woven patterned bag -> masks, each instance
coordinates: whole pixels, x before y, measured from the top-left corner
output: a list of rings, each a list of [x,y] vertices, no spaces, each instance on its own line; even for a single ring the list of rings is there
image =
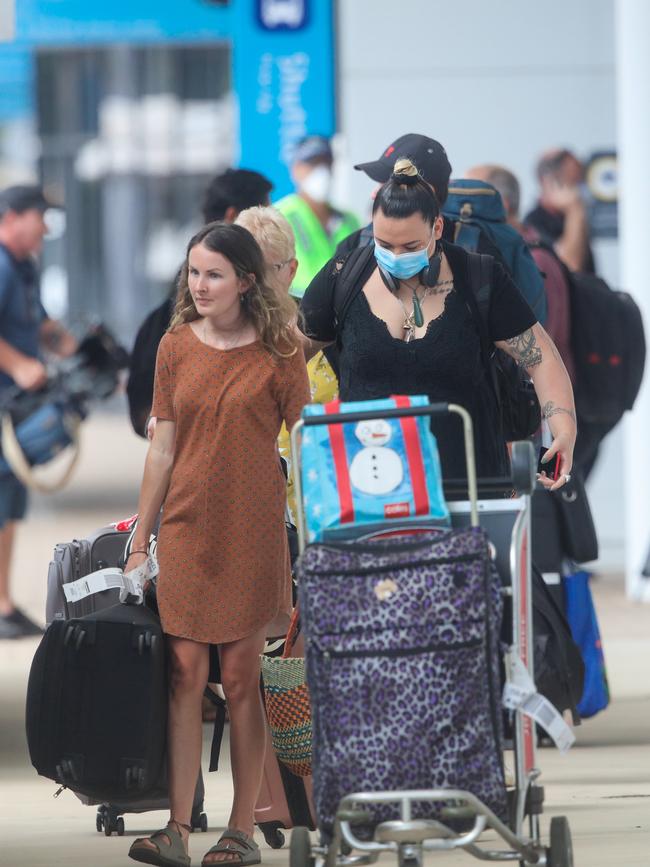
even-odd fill
[[[311,743],[312,739],[310,702],[309,693],[305,677],[305,658],[288,656],[295,641],[299,610],[295,609],[285,641],[285,649],[282,657],[275,657],[262,656],[262,671],[266,709],[273,747],[278,759],[293,773],[302,777],[311,775]]]

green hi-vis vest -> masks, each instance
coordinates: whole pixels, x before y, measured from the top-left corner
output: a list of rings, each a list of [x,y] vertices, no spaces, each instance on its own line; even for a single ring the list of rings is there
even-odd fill
[[[328,260],[332,258],[339,243],[359,228],[359,221],[351,212],[336,212],[332,215],[331,224],[334,233],[329,234],[306,202],[296,194],[292,194],[278,201],[275,206],[287,218],[294,232],[296,245],[296,257],[298,261],[298,268],[290,292],[294,297],[302,297],[313,278]]]

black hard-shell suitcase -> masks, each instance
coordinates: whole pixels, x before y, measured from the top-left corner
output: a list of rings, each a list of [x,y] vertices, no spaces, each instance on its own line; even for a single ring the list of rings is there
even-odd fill
[[[119,603],[119,589],[101,591],[74,602],[67,602],[64,591],[64,585],[78,580],[97,570],[123,565],[125,557],[125,548],[132,534],[136,516],[98,529],[83,539],[57,544],[48,571],[48,583],[46,609],[46,620],[48,624],[55,620],[68,620],[74,617],[82,617]],[[124,833],[124,821],[121,817],[126,813],[141,813],[169,808],[167,789],[166,768],[164,764],[156,789],[145,797],[139,794],[113,803],[104,798],[95,798],[76,792],[83,804],[90,806],[97,805],[96,828],[108,836],[114,832],[120,835]],[[202,772],[199,771],[192,812],[191,823],[193,828],[207,831],[207,817],[204,811],[204,784]]]
[[[27,739],[32,763],[39,773],[80,794],[110,802],[147,796],[155,791],[163,769],[166,743],[167,697],[166,656],[163,635],[158,617],[145,606],[116,605],[87,616],[66,621],[57,619],[49,626],[35,654],[29,677],[26,712]]]

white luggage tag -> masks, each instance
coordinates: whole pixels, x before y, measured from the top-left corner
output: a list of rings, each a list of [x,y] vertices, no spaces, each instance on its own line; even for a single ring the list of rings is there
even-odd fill
[[[125,575],[118,567],[111,567],[99,570],[77,580],[63,585],[63,591],[67,602],[74,603],[100,592],[113,589],[120,589],[120,602],[126,602],[129,596],[135,596],[139,605],[143,600],[143,586],[145,581],[154,579],[158,574],[159,569],[155,557],[149,555],[145,563]]]
[[[537,692],[536,687],[523,662],[514,649],[510,648],[507,653],[505,659],[507,681],[504,687],[502,700],[504,707],[510,710],[520,710],[544,728],[562,754],[566,753],[576,740],[574,733],[558,711],[546,698]]]
[[[111,567],[96,571],[77,580],[63,585],[63,591],[67,602],[74,603],[102,591],[120,588],[123,586],[123,574],[121,569],[115,567]]]
[[[123,585],[119,595],[120,602],[129,604],[132,600],[129,597],[135,597],[135,604],[142,604],[144,597],[144,585],[146,581],[155,579],[159,571],[157,560],[153,555],[149,554],[144,562],[139,566],[131,570],[127,573],[123,574]]]

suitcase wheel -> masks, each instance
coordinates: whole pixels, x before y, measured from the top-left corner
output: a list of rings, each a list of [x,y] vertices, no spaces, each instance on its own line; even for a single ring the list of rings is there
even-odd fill
[[[118,836],[123,836],[125,831],[125,826],[124,819],[120,816],[115,815],[112,811],[105,806],[101,806],[98,810],[96,816],[96,830],[101,833],[102,830],[107,837],[116,832]]]
[[[297,827],[293,829],[291,836],[290,848],[289,867],[311,867],[313,860],[311,848],[311,841],[308,829],[304,827]]]
[[[285,843],[285,837],[281,830],[282,826],[278,823],[272,822],[264,823],[260,823],[259,827],[263,834],[265,840],[268,846],[273,849],[279,849],[283,847]]]
[[[208,832],[208,821],[207,814],[204,812],[193,811],[191,818],[191,823],[192,831],[199,830],[202,832]]]
[[[105,822],[104,827],[104,832],[105,836],[110,836],[114,833],[117,833],[118,836],[123,836],[125,831],[125,826],[124,821],[122,817],[118,817],[116,820],[112,821],[109,820]]]

